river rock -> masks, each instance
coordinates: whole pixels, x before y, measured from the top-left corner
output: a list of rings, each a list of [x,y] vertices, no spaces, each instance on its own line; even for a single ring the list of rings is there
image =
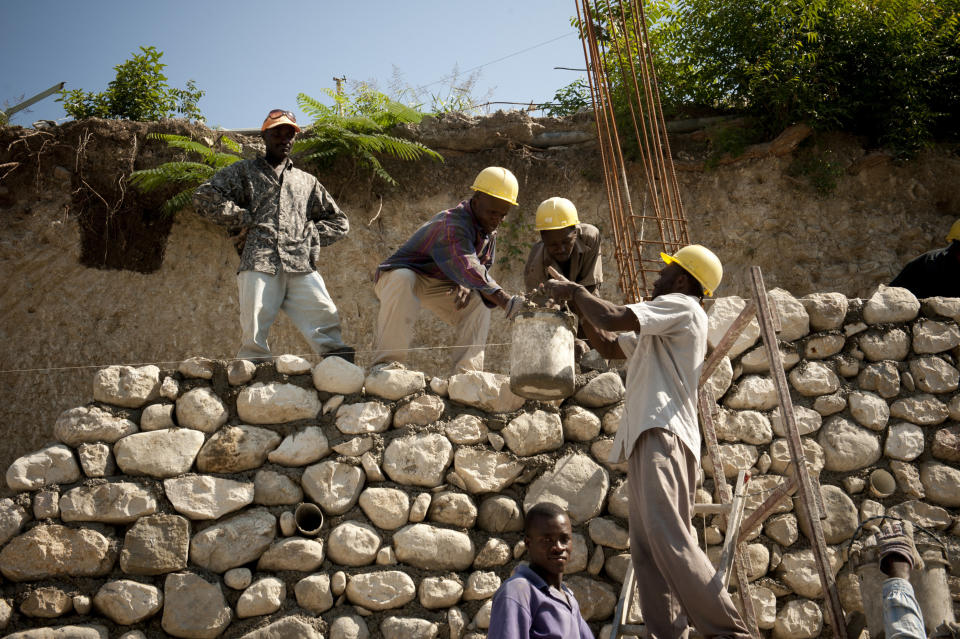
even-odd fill
[[[919,319],[913,326],[913,340],[912,347],[915,352],[921,354],[934,354],[950,350],[960,345],[960,327],[956,323],[925,319]]]
[[[120,440],[114,445],[114,456],[117,464],[124,473],[130,475],[146,475],[161,478],[172,477],[188,472],[204,442],[204,436],[201,432],[190,429],[169,429],[164,430],[136,433]]]
[[[303,500],[303,492],[298,482],[285,475],[269,470],[259,470],[255,476],[253,485],[254,489],[253,502],[265,506],[288,505],[297,504]]]
[[[466,414],[461,414],[455,418],[445,426],[445,433],[450,440],[455,444],[462,445],[469,445],[481,443],[487,439],[488,430],[486,426],[480,418],[474,415]]]
[[[509,496],[503,495],[492,495],[481,502],[478,513],[478,525],[482,530],[495,533],[516,532],[523,530],[523,515],[517,502]]]
[[[903,398],[896,401],[890,407],[890,416],[923,426],[930,426],[940,424],[950,416],[946,405],[934,396],[927,394],[920,394],[913,397]]]
[[[438,635],[439,630],[436,624],[424,619],[401,617],[387,617],[381,622],[380,629],[384,639],[435,639]]]
[[[397,529],[407,523],[410,509],[410,503],[408,495],[404,492],[395,488],[377,487],[370,487],[363,491],[359,498],[359,504],[364,513],[377,528],[389,530]]]
[[[464,448],[459,448],[454,457],[454,468],[465,484],[468,491],[474,494],[489,492],[500,492],[512,483],[524,471],[524,466],[505,453],[482,449]]]
[[[330,577],[325,574],[315,574],[304,578],[297,582],[294,588],[295,596],[299,605],[317,615],[321,614],[333,607],[334,600],[331,592]]]
[[[814,361],[809,361],[795,367],[789,374],[789,379],[793,387],[801,394],[809,397],[833,393],[840,387],[839,379],[832,369],[820,362]]]
[[[931,450],[934,457],[947,462],[960,462],[960,425],[954,425],[937,430],[934,436]]]
[[[351,435],[383,432],[390,427],[392,415],[389,407],[377,401],[371,401],[354,404],[345,404],[340,406],[336,414],[336,424],[338,429],[345,434]]]
[[[579,406],[573,405],[568,407],[564,410],[562,422],[564,439],[575,441],[589,441],[597,437],[601,429],[601,420],[592,412]]]
[[[509,545],[505,541],[495,538],[489,538],[477,554],[474,560],[472,567],[476,569],[487,569],[502,566],[508,563],[511,558],[511,550]]]
[[[83,472],[87,477],[98,478],[112,475],[115,471],[115,463],[110,446],[103,443],[85,443],[79,445],[76,452]]]
[[[227,367],[227,375],[228,383],[232,386],[237,386],[245,384],[251,380],[255,374],[256,370],[256,365],[250,360],[234,360],[229,363]]]
[[[911,461],[921,455],[924,449],[924,434],[923,429],[916,425],[905,422],[893,423],[889,428],[884,450],[885,456],[902,461]]]
[[[875,362],[886,360],[901,360],[907,357],[910,347],[910,338],[901,328],[894,328],[886,331],[870,331],[862,335],[859,339],[860,348],[869,361]]]
[[[308,467],[304,472],[301,478],[301,484],[306,494],[330,515],[338,515],[346,512],[355,505],[363,487],[365,474],[362,469],[351,465],[333,461],[325,461]]]
[[[743,441],[748,444],[760,445],[769,443],[773,439],[773,434],[770,421],[765,414],[755,411],[748,410],[740,411],[733,411],[722,409],[715,425],[718,438],[728,441],[735,442]]]
[[[266,458],[272,463],[290,467],[303,466],[314,463],[329,454],[330,450],[327,439],[322,430],[316,426],[308,426],[303,429],[288,435],[283,439],[279,446],[268,453]]]
[[[190,545],[190,558],[192,563],[211,571],[221,573],[259,558],[270,545],[276,535],[276,518],[264,509],[259,508],[245,511],[228,519],[218,522],[194,535]]]
[[[416,594],[416,588],[414,582],[406,573],[394,570],[365,573],[355,575],[349,580],[345,593],[350,602],[368,610],[379,611],[401,607],[413,600]]]
[[[897,396],[900,391],[900,376],[896,364],[892,362],[879,362],[869,364],[859,373],[857,384],[862,391],[876,391],[880,396],[888,399]]]
[[[126,366],[112,366],[99,370],[94,377],[93,388],[94,400],[123,407],[137,408],[160,397],[160,371],[158,367],[150,365],[137,368]]]
[[[747,375],[740,379],[726,396],[723,403],[727,408],[736,409],[746,409],[766,411],[771,409],[778,405],[778,397],[772,378],[755,375]]]
[[[76,447],[83,443],[101,442],[112,443],[123,437],[139,431],[135,423],[128,419],[117,417],[96,406],[85,406],[69,409],[60,414],[54,425],[54,435],[57,440],[69,446]]]
[[[852,501],[841,488],[831,485],[824,485],[819,488],[827,518],[820,520],[826,544],[839,544],[851,538],[859,523],[857,508]],[[812,532],[803,509],[799,507],[795,507],[800,528],[808,538],[812,538]],[[795,505],[799,504],[798,499]]]
[[[761,344],[744,354],[740,359],[740,367],[744,373],[767,373],[770,368],[769,360],[765,346]],[[782,365],[785,371],[788,371],[798,364],[800,360],[799,355],[796,350],[792,345],[778,346],[778,349]]]
[[[850,393],[847,398],[851,414],[859,424],[875,431],[882,431],[886,427],[890,413],[889,407],[884,399],[870,392],[856,391]]]
[[[79,481],[81,477],[80,470],[71,448],[62,444],[54,444],[45,447],[35,452],[16,459],[7,470],[6,479],[8,487],[15,492],[37,490],[47,485],[60,484],[69,484]]]
[[[190,537],[190,524],[185,518],[170,514],[157,514],[140,518],[126,533],[122,550],[120,554],[120,566],[124,573],[136,575],[158,575],[185,569],[187,565]]]
[[[80,486],[66,492],[61,498],[59,504],[60,516],[63,521],[93,521],[114,524],[125,524],[133,522],[145,515],[153,514],[157,508],[156,500],[147,489],[129,481],[91,486]]]
[[[199,387],[185,393],[177,400],[176,407],[177,421],[181,427],[194,429],[207,433],[212,433],[226,423],[230,413],[225,403],[208,387]]]
[[[844,294],[833,292],[826,293],[816,293],[804,296],[800,300],[808,314],[811,329],[819,331],[839,329],[845,318],[848,307],[848,300]]]
[[[337,564],[347,566],[361,566],[368,565],[373,562],[381,543],[381,539],[374,527],[358,522],[348,521],[339,525],[331,531],[328,540],[328,553],[331,560]]]
[[[129,625],[141,622],[159,612],[163,605],[163,594],[158,588],[152,585],[124,579],[107,582],[99,589],[93,599],[93,603],[97,610],[116,623],[122,625]]]
[[[317,390],[333,394],[351,395],[361,391],[364,381],[364,374],[363,369],[338,356],[328,356],[315,366],[312,372],[312,378],[314,386]]]
[[[69,612],[72,607],[72,598],[62,590],[54,587],[41,587],[28,592],[20,606],[21,612],[30,617],[47,619],[59,617]]]
[[[898,287],[888,287],[880,285],[877,291],[868,299],[863,308],[863,320],[869,324],[907,322],[916,318],[920,308],[920,303],[909,289]]]
[[[117,553],[110,539],[95,530],[69,528],[58,525],[39,525],[9,541],[0,553],[0,571],[10,581],[36,581],[53,578],[104,576],[111,571],[116,560]]]
[[[916,500],[908,500],[892,506],[886,513],[892,516],[911,521],[916,524],[935,530],[943,530],[950,526],[953,520],[949,512],[944,508]]]
[[[397,408],[393,421],[393,426],[399,428],[410,425],[426,425],[431,424],[439,420],[445,408],[443,400],[435,395],[424,394]]]
[[[365,622],[362,617],[355,615],[343,615],[335,618],[330,625],[329,634],[329,639],[369,639],[369,630]]]
[[[607,547],[622,550],[628,549],[630,545],[629,535],[626,529],[623,528],[610,519],[598,517],[591,520],[588,526],[588,530],[590,537],[594,543]]]
[[[165,632],[176,637],[188,639],[213,639],[221,634],[229,624],[232,618],[231,610],[225,600],[219,583],[210,583],[201,577],[191,573],[176,573],[167,576],[164,586],[164,604],[161,625]]]
[[[625,393],[625,389],[619,374],[613,371],[609,371],[596,376],[574,394],[574,400],[581,405],[592,408],[597,408],[614,404],[622,400]]]
[[[960,298],[943,297],[937,296],[921,300],[921,305],[922,311],[925,315],[933,317],[941,316],[950,318],[957,322],[960,322]]]
[[[418,568],[429,570],[466,570],[473,562],[475,549],[469,536],[464,533],[425,524],[415,524],[404,527],[393,535],[393,544],[398,560]]]
[[[914,465],[904,462],[894,460],[890,462],[890,469],[896,479],[897,488],[908,497],[922,499],[925,495],[924,487],[921,482],[919,472]]]
[[[781,546],[788,547],[797,541],[798,537],[798,524],[796,516],[790,513],[773,516],[764,523],[764,530],[765,534]]]
[[[773,639],[810,639],[820,636],[823,626],[823,615],[819,605],[813,601],[802,599],[787,601],[777,613],[772,635]]]
[[[464,373],[451,376],[449,380],[448,393],[451,400],[492,413],[499,413],[512,412],[520,409],[525,402],[524,398],[517,396],[509,388],[510,381],[509,376],[499,374],[476,371],[470,371]]]
[[[226,585],[230,588],[236,590],[242,590],[247,588],[252,582],[252,573],[250,569],[246,568],[234,568],[225,572],[223,578]]]
[[[769,549],[765,545],[758,543],[746,544],[746,552],[742,553],[746,566],[746,575],[748,582],[752,582],[765,575],[771,563],[771,554]],[[708,547],[707,552],[708,557],[715,566],[719,564],[720,557],[722,550],[722,545],[717,545]],[[731,585],[738,585],[738,580],[735,570],[730,579]]]
[[[384,452],[383,469],[392,480],[401,484],[430,487],[439,486],[443,481],[444,475],[453,458],[453,448],[448,438],[436,433],[418,433],[405,437],[392,440]]]
[[[418,592],[420,604],[429,609],[448,608],[458,603],[465,589],[458,579],[452,577],[432,576],[423,579],[420,584]]]
[[[817,411],[801,406],[794,405],[794,412],[795,421],[797,425],[798,431],[801,436],[816,432],[822,426],[822,416]],[[771,412],[770,421],[773,433],[779,437],[786,437],[786,427],[782,418],[779,406]]]
[[[880,440],[874,433],[855,424],[841,416],[835,415],[829,419],[819,432],[817,441],[823,449],[825,457],[825,463],[824,468],[829,471],[847,472],[867,467],[873,464],[880,458],[881,452]]]
[[[607,471],[585,454],[574,452],[557,461],[552,470],[546,471],[529,487],[524,500],[524,508],[526,512],[538,502],[547,501],[554,503],[567,510],[574,525],[583,523],[600,513],[609,485],[609,477]]]
[[[416,523],[421,522],[426,518],[432,498],[431,493],[421,493],[414,498],[411,506],[409,518],[409,521]]]
[[[784,553],[780,566],[776,569],[780,578],[795,594],[813,599],[823,598],[823,591],[812,549],[805,549]],[[830,565],[835,576],[841,564],[839,554],[834,550],[827,547],[827,553]]]
[[[720,444],[719,446],[724,476],[728,478],[736,478],[740,470],[749,470],[757,461],[759,453],[756,446],[745,444]],[[701,457],[701,465],[709,476],[714,477],[714,466],[712,458],[708,453]]]
[[[562,423],[559,415],[539,410],[532,413],[522,413],[511,421],[501,432],[507,445],[511,451],[520,456],[527,456],[558,449],[564,442]]]
[[[144,431],[162,430],[175,427],[174,417],[175,404],[151,404],[143,408],[140,419],[140,429]]]
[[[927,500],[939,505],[949,507],[960,507],[960,469],[934,461],[928,461],[920,465],[920,478],[926,493]]]
[[[271,430],[253,426],[242,425],[225,427],[216,432],[202,447],[197,457],[197,467],[201,472],[220,473],[234,473],[261,467],[266,460],[268,453],[277,447],[281,440],[280,435]]]
[[[610,584],[589,577],[577,575],[564,580],[565,584],[571,589],[579,604],[581,613],[586,620],[591,621],[606,619],[611,616],[616,605],[618,595]]]
[[[163,480],[164,491],[176,511],[194,520],[218,519],[225,515],[243,508],[254,501],[254,483],[244,482],[206,475],[192,475]]]
[[[788,474],[787,469],[792,466],[792,459],[790,455],[788,440],[784,438],[777,440],[769,447],[770,465],[769,469],[775,473],[793,475],[792,467]],[[824,468],[825,458],[822,447],[814,440],[810,438],[801,438],[801,443],[806,461],[811,472],[817,474]]]
[[[240,639],[323,639],[323,635],[307,619],[297,616],[287,616],[241,636]],[[330,638],[333,639],[333,633]]]
[[[428,515],[429,519],[433,522],[466,528],[472,528],[477,516],[477,509],[470,497],[464,493],[441,492],[432,499]]]
[[[9,498],[0,499],[0,546],[5,544],[21,531],[23,524],[29,520],[29,516],[26,510],[16,502]]]
[[[922,357],[910,361],[909,367],[918,389],[927,393],[945,393],[955,391],[960,383],[960,371],[939,357]]]
[[[780,288],[775,288],[768,291],[768,296],[779,315],[781,327],[778,337],[785,342],[791,342],[806,336],[810,331],[810,318],[804,305],[789,292]]]
[[[475,571],[469,575],[463,594],[463,600],[470,601],[483,600],[492,597],[501,584],[501,580],[494,571]]]
[[[397,368],[382,367],[373,371],[367,376],[364,384],[366,393],[378,396],[391,401],[396,401],[424,389],[426,385],[425,377],[422,372]]]
[[[237,602],[236,606],[237,618],[243,618],[271,614],[279,610],[286,596],[286,588],[284,583],[275,577],[265,577],[252,584],[242,593]]]
[[[241,390],[237,398],[237,411],[241,420],[254,424],[279,424],[304,419],[314,419],[320,412],[322,407],[316,391],[299,387],[291,384],[271,382],[266,384],[256,383]]]
[[[746,301],[738,296],[718,297],[707,314],[708,318],[708,343],[711,349],[715,348],[740,313],[746,307]],[[731,348],[728,354],[730,358],[735,358],[753,346],[757,341],[760,335],[759,325],[755,317],[747,325]]]
[[[827,334],[812,336],[806,343],[804,349],[804,358],[814,360],[820,360],[828,358],[841,352],[846,344],[846,339],[844,335],[836,333],[829,333]]]

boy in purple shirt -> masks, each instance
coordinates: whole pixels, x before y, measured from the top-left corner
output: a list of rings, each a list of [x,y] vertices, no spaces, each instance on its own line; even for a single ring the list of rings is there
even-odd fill
[[[569,517],[563,509],[553,503],[541,502],[530,509],[525,518],[525,542],[529,559],[529,566],[522,565],[503,583],[494,596],[488,633],[489,639],[593,639],[593,634],[581,614],[578,603],[570,589],[562,583],[563,570],[569,558],[572,542],[572,531]]]

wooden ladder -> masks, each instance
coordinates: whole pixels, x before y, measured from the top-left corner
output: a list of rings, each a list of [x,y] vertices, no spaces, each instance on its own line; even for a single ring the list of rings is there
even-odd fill
[[[834,638],[847,639],[844,615],[826,547],[821,520],[825,515],[817,477],[810,473],[803,449],[776,335],[780,328],[779,314],[771,311],[771,302],[766,293],[760,268],[755,266],[751,268],[752,297],[704,363],[698,389],[698,404],[701,426],[712,464],[716,504],[695,504],[694,514],[721,514],[727,518],[725,538],[717,571],[726,587],[729,583],[732,568],[736,572],[743,619],[754,639],[761,639],[748,583],[745,557],[746,537],[750,531],[760,525],[782,500],[799,493],[799,506],[810,525],[810,541],[822,587],[826,595],[825,602]],[[723,465],[713,420],[717,405],[703,387],[744,330],[755,317],[758,321],[786,432],[791,461],[795,470],[792,477],[772,490],[766,500],[743,521],[743,513],[749,476],[745,471],[739,471],[736,487],[732,496],[723,471]],[[610,638],[617,639],[626,636],[647,637],[645,626],[629,623],[635,580],[632,562],[628,567],[615,612]]]

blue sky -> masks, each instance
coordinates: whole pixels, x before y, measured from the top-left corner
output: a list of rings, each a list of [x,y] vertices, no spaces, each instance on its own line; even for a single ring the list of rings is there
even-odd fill
[[[387,1],[376,0],[255,2],[242,0],[228,2],[192,1],[93,0],[88,2],[49,0],[0,0],[5,28],[0,44],[0,104],[11,105],[64,80],[69,88],[103,91],[114,76],[114,68],[142,46],[154,46],[163,52],[169,85],[182,88],[190,78],[207,93],[199,103],[209,125],[227,128],[258,127],[265,113],[275,107],[295,108],[298,92],[322,99],[322,87],[334,87],[333,76],[345,76],[350,80],[374,80],[386,90],[397,67],[407,84],[426,87],[426,92],[445,93],[449,88],[440,81],[457,66],[462,73],[481,66],[473,95],[486,101],[548,102],[557,89],[585,74],[552,68],[556,66],[583,68],[583,50],[569,19],[576,11],[575,0],[489,0],[482,2],[427,0]],[[27,125],[38,119],[60,120],[67,115],[52,96],[12,118],[14,124]]]

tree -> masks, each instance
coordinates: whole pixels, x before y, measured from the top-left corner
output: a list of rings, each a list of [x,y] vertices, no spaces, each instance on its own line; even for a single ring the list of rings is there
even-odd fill
[[[116,78],[110,82],[106,91],[97,93],[76,89],[62,91],[58,101],[62,102],[67,113],[77,119],[92,117],[153,121],[178,116],[193,120],[204,121],[197,104],[205,92],[197,88],[193,80],[187,81],[185,89],[171,88],[163,71],[166,65],[160,62],[163,53],[152,47],[140,47],[141,54],[134,53],[130,59],[115,67]]]

